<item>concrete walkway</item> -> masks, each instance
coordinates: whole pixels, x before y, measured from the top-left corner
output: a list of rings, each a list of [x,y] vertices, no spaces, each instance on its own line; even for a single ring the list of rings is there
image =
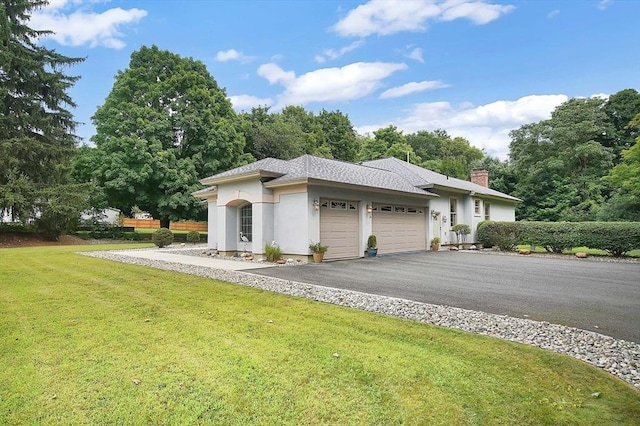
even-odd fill
[[[123,250],[117,252],[117,254],[129,257],[136,258],[160,261],[171,262],[231,271],[242,271],[246,270],[267,268],[277,266],[273,264],[246,261],[240,261],[226,260],[209,257],[177,254],[176,251],[185,250],[194,250],[194,247],[184,248],[171,247],[164,249],[153,248],[147,249]],[[200,248],[196,246],[195,249]],[[203,250],[207,248],[202,247]]]

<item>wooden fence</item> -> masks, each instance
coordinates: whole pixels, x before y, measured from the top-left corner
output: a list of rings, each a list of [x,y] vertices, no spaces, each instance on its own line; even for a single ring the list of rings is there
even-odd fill
[[[177,231],[191,231],[206,232],[208,231],[207,222],[170,222],[170,229]],[[123,221],[123,226],[128,227],[133,227],[137,229],[160,229],[160,220],[136,219],[125,218]]]

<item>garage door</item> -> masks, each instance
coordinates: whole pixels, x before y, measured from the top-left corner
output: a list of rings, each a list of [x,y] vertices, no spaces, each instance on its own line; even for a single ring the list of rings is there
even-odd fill
[[[328,245],[329,249],[325,255],[325,259],[353,258],[359,256],[359,226],[358,203],[351,201],[322,199],[320,209],[320,240],[323,245]]]
[[[426,208],[422,207],[401,206],[395,205],[378,204],[373,206],[372,221],[373,234],[377,236],[378,248],[379,254],[412,251],[426,250]]]

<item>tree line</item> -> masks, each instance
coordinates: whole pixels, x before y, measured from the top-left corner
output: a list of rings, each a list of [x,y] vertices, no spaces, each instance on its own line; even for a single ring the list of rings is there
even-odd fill
[[[348,116],[340,111],[311,112],[300,106],[289,106],[275,113],[267,107],[252,108],[250,112],[236,113],[225,93],[202,62],[151,46],[133,52],[128,68],[117,73],[111,92],[92,117],[96,130],[90,145],[81,145],[74,134],[76,123],[67,108],[75,106],[67,91],[78,79],[61,71],[83,59],[66,57],[36,43],[43,32],[28,28],[28,13],[46,3],[12,0],[0,4],[0,111],[0,212],[26,222],[33,219],[54,237],[71,225],[80,212],[90,208],[115,207],[129,213],[135,206],[149,212],[167,228],[170,220],[206,218],[206,208],[190,194],[200,188],[199,179],[267,157],[288,159],[307,154],[353,162],[393,156],[450,176],[467,179],[472,168],[483,167],[490,171],[490,187],[523,199],[517,211],[519,219],[544,220],[640,220],[640,151],[638,147],[640,96],[633,88],[621,91],[606,99],[572,99],[556,108],[549,120],[528,124],[512,131],[509,158],[506,162],[486,155],[463,138],[451,136],[443,129],[405,134],[393,125],[378,129],[371,135],[358,135]]]

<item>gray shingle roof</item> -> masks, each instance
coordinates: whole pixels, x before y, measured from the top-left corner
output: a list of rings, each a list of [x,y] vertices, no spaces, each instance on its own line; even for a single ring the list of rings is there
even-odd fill
[[[283,160],[268,158],[200,180],[203,184],[208,185],[218,184],[230,178],[259,173],[276,177],[264,185],[269,186],[275,186],[288,183],[313,180],[393,191],[424,196],[439,196],[426,190],[433,185],[452,188],[500,198],[513,201],[520,200],[506,194],[466,181],[446,176],[405,162],[395,158],[390,158],[368,161],[361,164],[357,164],[317,157],[309,155],[304,155],[291,160]]]
[[[420,187],[428,187],[433,185],[467,191],[482,195],[497,197],[512,201],[521,201],[520,199],[468,181],[447,176],[403,161],[393,157],[383,159],[367,161],[362,164],[364,165],[394,172],[406,179],[413,184]]]
[[[418,188],[393,172],[364,166],[352,163],[322,158],[309,155],[305,155],[289,161],[289,169],[287,173],[271,181],[267,186],[308,179],[367,187],[423,195],[438,196],[423,189]]]
[[[288,161],[272,158],[266,158],[250,164],[226,171],[203,179],[200,181],[205,185],[209,185],[220,179],[248,174],[261,171],[264,172],[281,175],[287,173],[289,166]]]

